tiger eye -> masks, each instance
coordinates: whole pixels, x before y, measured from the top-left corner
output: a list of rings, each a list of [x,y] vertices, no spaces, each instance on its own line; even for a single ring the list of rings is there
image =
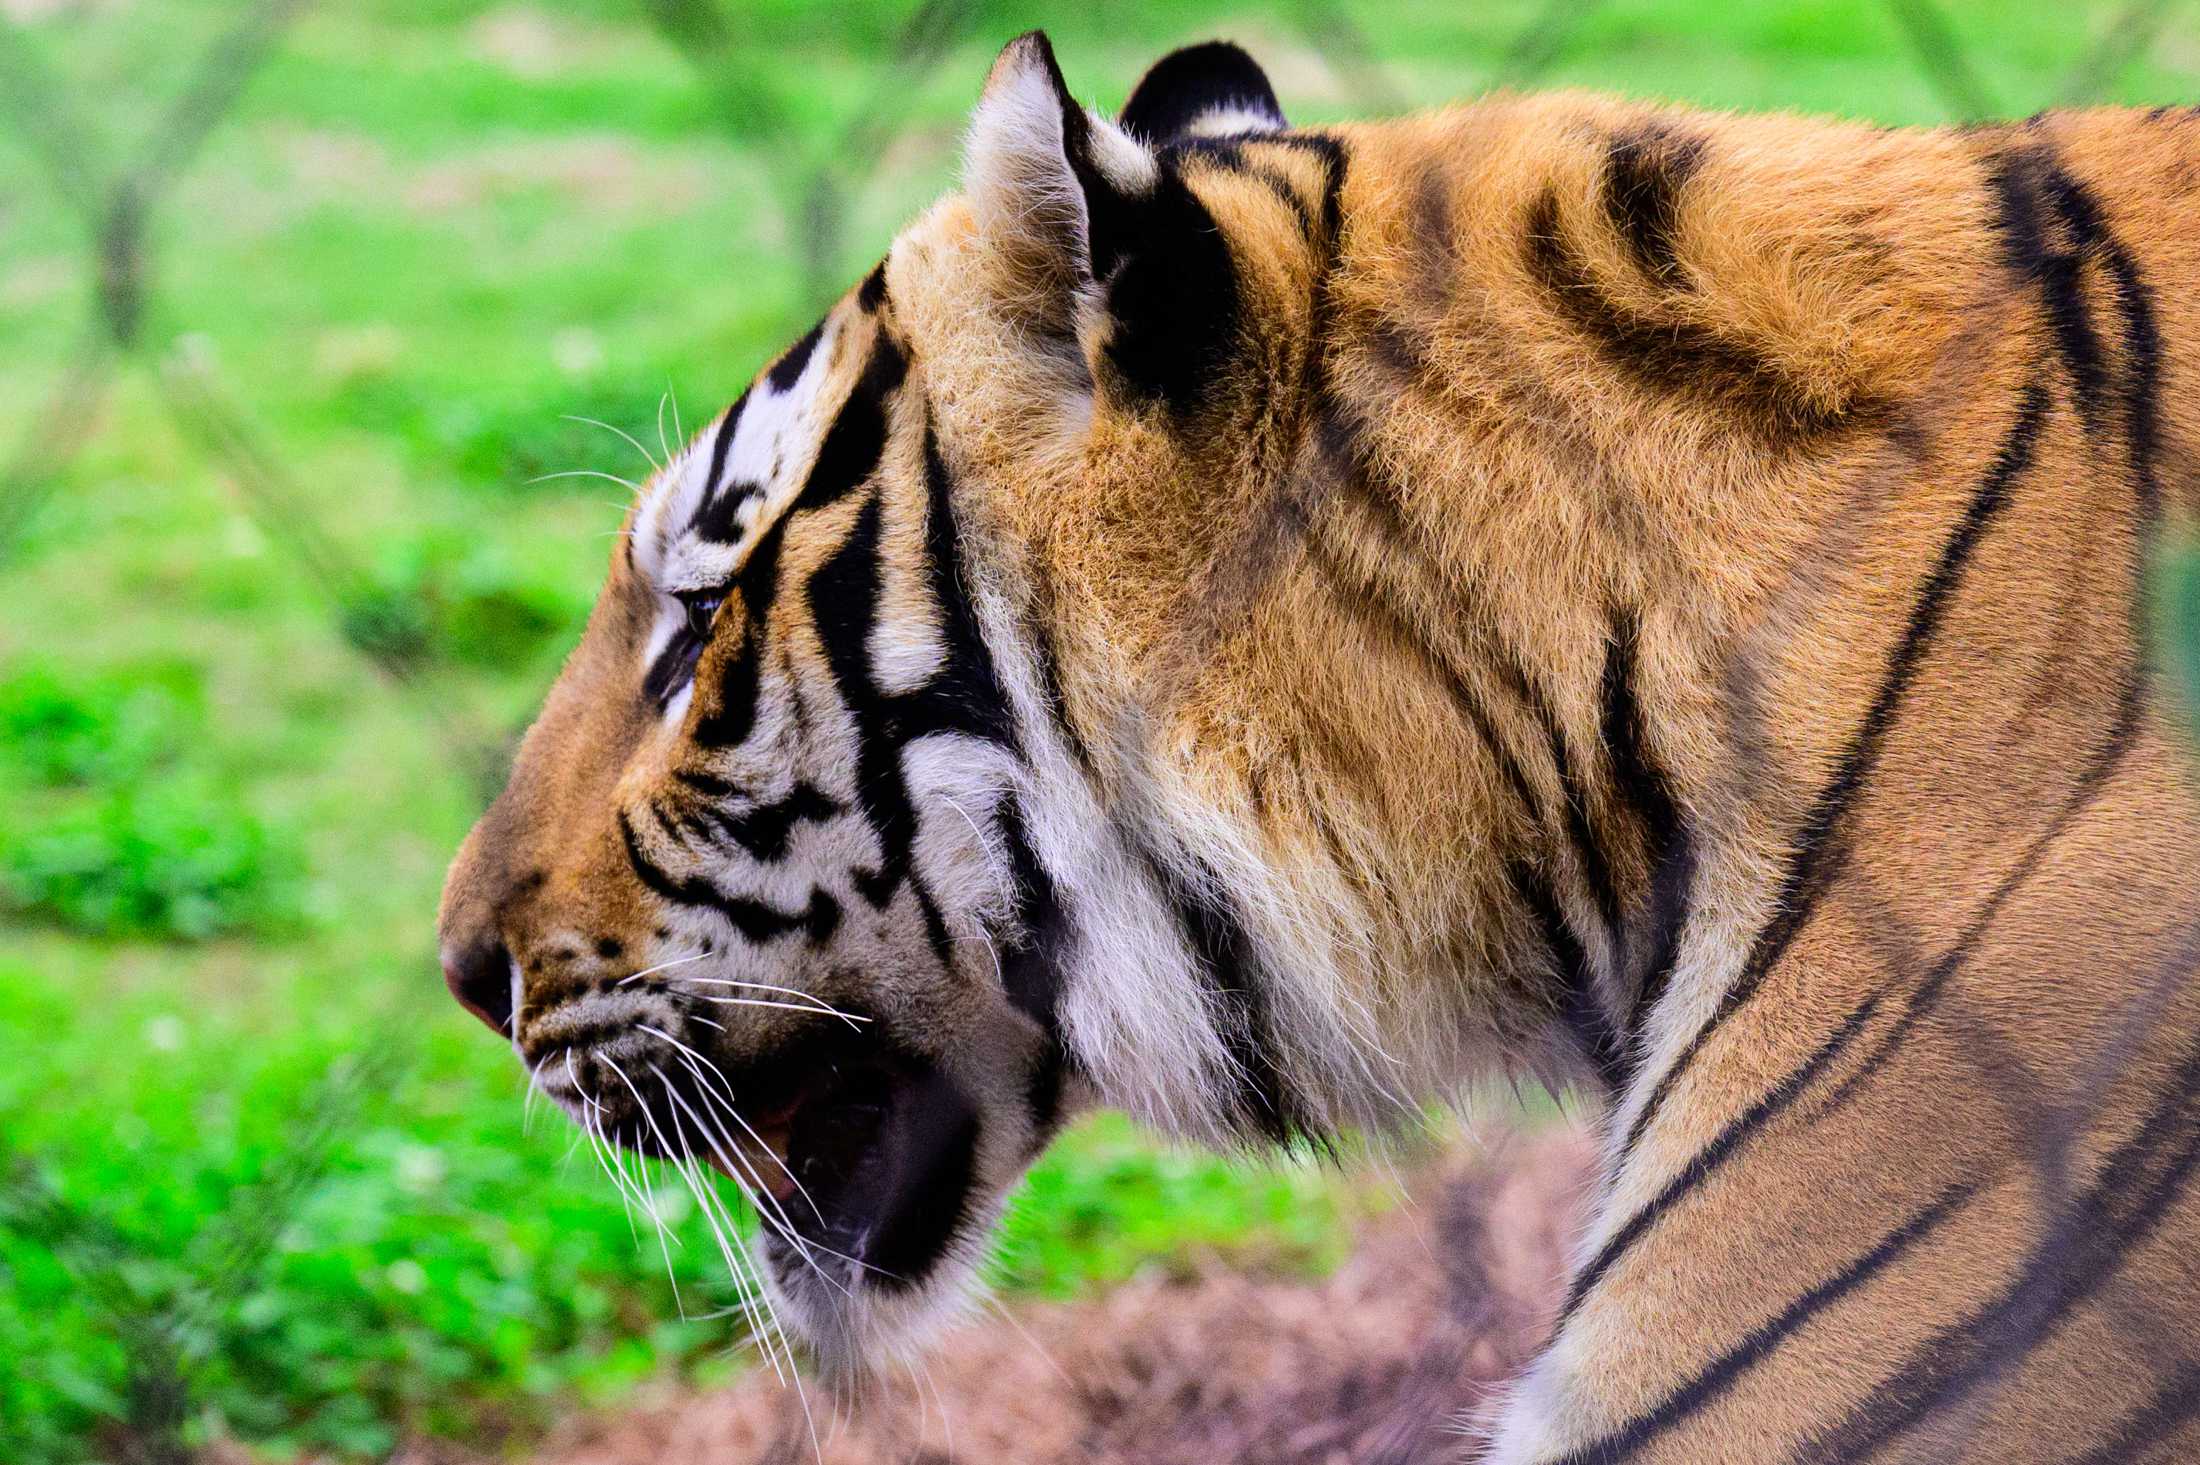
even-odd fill
[[[686,628],[689,635],[700,641],[708,640],[716,612],[723,602],[723,596],[711,595],[690,598],[685,601],[686,615]]]

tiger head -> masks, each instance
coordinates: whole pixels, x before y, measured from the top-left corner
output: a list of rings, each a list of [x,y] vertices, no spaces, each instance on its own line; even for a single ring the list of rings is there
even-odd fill
[[[1206,897],[1223,877],[1141,813],[1156,795],[1125,763],[1132,714],[1103,691],[1138,637],[1101,638],[1062,609],[1111,573],[1094,547],[1111,532],[1130,557],[1198,554],[1201,525],[1149,501],[1156,483],[1201,483],[1223,498],[1265,460],[1311,333],[1311,260],[1335,225],[1335,145],[1287,129],[1260,70],[1234,46],[1199,46],[1158,63],[1114,121],[1075,104],[1043,36],[1013,42],[991,71],[968,138],[966,187],[899,238],[887,258],[656,475],[630,513],[590,623],[519,752],[508,785],[462,846],[442,900],[440,937],[451,992],[515,1048],[537,1086],[601,1141],[652,1156],[701,1159],[742,1184],[761,1217],[752,1257],[785,1323],[827,1364],[849,1365],[905,1346],[958,1305],[1012,1184],[1070,1115],[1097,1101],[1209,1141],[1320,1127],[1283,1097],[1256,1042],[1251,937]],[[1081,504],[1083,549],[1049,527],[1054,510]]]

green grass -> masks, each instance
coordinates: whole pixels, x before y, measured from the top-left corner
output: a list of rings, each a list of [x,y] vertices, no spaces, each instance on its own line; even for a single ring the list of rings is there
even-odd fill
[[[486,769],[535,703],[589,607],[624,491],[562,470],[634,474],[633,450],[564,414],[600,417],[653,444],[667,392],[690,425],[722,402],[953,175],[955,131],[995,46],[1029,24],[1047,23],[1080,90],[1110,104],[1161,49],[1219,32],[1253,45],[1306,121],[1449,99],[1482,85],[1536,5],[1351,4],[1384,80],[1364,86],[1315,5],[992,7],[927,71],[887,68],[902,4],[745,6],[725,65],[699,70],[647,22],[641,0],[359,0],[311,9],[153,214],[145,329],[0,577],[0,1454],[24,1465],[118,1457],[128,1442],[232,1434],[268,1451],[376,1458],[411,1433],[522,1441],[555,1414],[653,1377],[727,1369],[725,1324],[679,1320],[727,1301],[693,1217],[667,1267],[553,1115],[522,1129],[518,1073],[443,996],[430,949],[441,866],[479,807]],[[1017,1205],[999,1271],[1009,1290],[1059,1296],[1207,1254],[1291,1269],[1333,1261],[1356,1202],[1344,1182],[1309,1169],[1251,1170],[1160,1150],[1118,1121],[1095,1122],[1056,1147]],[[1617,0],[1593,14],[1544,79],[1740,107],[1786,106],[1910,123],[1946,118],[1882,4]],[[11,47],[55,75],[56,116],[82,123],[95,177],[133,155],[235,7],[222,0],[25,5]],[[97,282],[84,231],[30,150],[0,128],[0,442],[22,441],[83,332]],[[2014,110],[2040,105],[2111,7],[2010,0],[1950,6],[1989,92]],[[180,426],[160,383],[179,362],[238,404],[281,471],[241,475]],[[2200,61],[2186,24],[2114,81],[2115,97],[2191,100]],[[803,187],[821,173],[837,179],[843,230],[809,263],[801,247]],[[2163,602],[2193,644],[2195,574],[2176,569]]]

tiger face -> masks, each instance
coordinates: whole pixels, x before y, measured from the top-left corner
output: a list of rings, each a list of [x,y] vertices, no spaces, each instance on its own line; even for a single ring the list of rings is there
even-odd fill
[[[457,855],[440,914],[445,975],[456,998],[512,1044],[536,1086],[600,1141],[656,1157],[701,1159],[741,1185],[761,1218],[753,1258],[786,1326],[830,1366],[892,1353],[956,1306],[1012,1185],[1068,1117],[1099,1098],[1208,1139],[1282,1125],[1274,1102],[1245,1099],[1244,1016],[1210,968],[1230,957],[1231,934],[1187,917],[1189,876],[1109,814],[1105,749],[1082,744],[1029,583],[999,546],[1083,474],[1228,476],[1214,443],[1232,441],[1228,392],[1188,404],[1187,381],[1245,368],[1248,310],[1206,210],[1156,143],[1210,131],[1269,132],[1283,125],[1264,79],[1234,48],[1206,47],[1157,66],[1116,126],[1073,104],[1042,37],[1003,53],[972,128],[969,196],[940,206],[655,477],[630,515],[586,634],[520,749],[509,783]],[[1319,154],[1286,148],[1278,166],[1320,200]]]

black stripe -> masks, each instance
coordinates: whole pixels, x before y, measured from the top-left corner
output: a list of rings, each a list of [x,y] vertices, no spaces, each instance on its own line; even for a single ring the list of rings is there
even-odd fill
[[[1584,946],[1566,923],[1547,878],[1516,859],[1508,864],[1508,883],[1517,901],[1528,911],[1542,945],[1551,957],[1560,1004],[1559,1017],[1609,1094],[1616,1092],[1625,1075],[1625,1052],[1618,1029],[1596,999],[1593,970]]]
[[[702,539],[721,544],[737,544],[742,534],[738,514],[750,502],[761,499],[766,491],[763,484],[751,480],[727,484],[699,504],[690,524],[691,531]]]
[[[2126,683],[2110,733],[2071,788],[2052,819],[2004,875],[1965,928],[1906,998],[1904,1009],[1856,1068],[1830,1093],[1813,1120],[1822,1120],[1842,1108],[1862,1084],[1881,1071],[1882,1064],[1904,1044],[1917,1023],[1934,1011],[1954,976],[1971,960],[1983,938],[2015,892],[2029,880],[2047,854],[2089,803],[2100,793],[2134,742],[2144,720],[2147,680],[2144,665],[2135,663]]]
[[[1268,163],[1254,161],[1247,155],[1246,144],[1264,139],[1234,137],[1225,139],[1209,138],[1188,139],[1169,148],[1165,156],[1172,162],[1188,158],[1197,160],[1216,170],[1259,182],[1297,217],[1301,236],[1311,242],[1317,241],[1317,220],[1313,209],[1293,182]]]
[[[2046,391],[2036,380],[2026,388],[2016,419],[1987,474],[1920,587],[1902,638],[1889,660],[1873,702],[1860,722],[1834,775],[1805,814],[1776,901],[1775,914],[1758,935],[1739,975],[1712,1015],[1663,1074],[1628,1130],[1621,1151],[1630,1153],[1656,1117],[1673,1088],[1720,1026],[1750,1000],[1814,913],[1818,902],[1844,869],[1850,851],[1847,818],[1856,797],[1882,756],[1888,733],[1982,538],[2008,504],[2014,485],[2030,466],[2049,404]]]
[[[1536,680],[1509,654],[1498,658],[1509,683],[1543,729],[1561,799],[1560,813],[1567,840],[1595,908],[1616,947],[1620,930],[1619,896],[1608,858],[1590,822],[1586,791],[1574,771],[1567,740],[1554,711]]]
[[[1636,989],[1620,1030],[1632,1042],[1670,984],[1694,885],[1696,855],[1691,832],[1676,803],[1663,768],[1645,743],[1645,723],[1637,694],[1639,625],[1632,613],[1617,616],[1602,683],[1602,735],[1612,763],[1616,790],[1642,827],[1649,887],[1642,958],[1637,964]]]
[[[1331,254],[1328,265],[1333,267],[1342,239],[1342,194],[1347,175],[1349,158],[1345,145],[1334,137],[1320,132],[1300,131],[1269,136],[1261,140],[1264,144],[1286,147],[1309,153],[1317,158],[1323,168],[1324,184],[1321,211],[1323,238]]]
[[[1560,1457],[1550,1465],[1616,1465],[1715,1401],[1799,1328],[1855,1291],[1937,1229],[1977,1194],[1977,1184],[1961,1181],[1944,1190],[1940,1196],[1839,1271],[1795,1298],[1786,1308],[1724,1352],[1650,1410],[1631,1419],[1610,1434]]]
[[[690,679],[707,645],[683,619],[674,629],[665,646],[647,670],[643,680],[643,696],[661,710]]]
[[[768,369],[767,378],[774,390],[784,393],[794,386],[808,364],[821,337],[825,322],[821,319],[801,337]]]
[[[2114,282],[2116,303],[2123,318],[2122,344],[2124,359],[2120,396],[2141,515],[2150,523],[2159,515],[2161,496],[2157,464],[2160,428],[2159,403],[2162,345],[2151,297],[2134,258],[2110,229],[2093,195],[2074,177],[2056,165],[2043,165],[2045,188],[2081,253],[2101,259]]]
[[[1305,1130],[1275,1058],[1264,993],[1250,935],[1227,898],[1209,878],[1201,883],[1208,888],[1192,888],[1172,875],[1163,882],[1193,956],[1220,1010],[1218,1024],[1232,1058],[1240,1085],[1239,1117],[1267,1140],[1282,1145]]]
[[[882,259],[864,279],[857,292],[857,302],[860,308],[868,313],[876,313],[887,301],[888,293],[885,275],[886,261]]]
[[[942,619],[943,663],[924,689],[930,725],[961,731],[1015,749],[1017,738],[1007,696],[977,615],[962,551],[960,527],[954,511],[953,481],[928,422],[924,446],[927,499],[926,542],[928,585]]]
[[[1265,184],[1296,216],[1302,235],[1311,243],[1319,243],[1318,222],[1314,211],[1291,180],[1270,166],[1260,165],[1251,169],[1252,175]]]
[[[2128,1465],[2142,1456],[2142,1452],[2172,1436],[2200,1414],[2200,1363],[2180,1362],[2149,1399],[2119,1420],[2108,1438],[2082,1455],[2073,1458],[2067,1465]]]
[[[906,745],[934,733],[950,732],[1012,745],[1005,700],[963,586],[947,476],[934,451],[928,454],[928,575],[942,614],[945,646],[942,664],[922,688],[895,696],[880,691],[872,672],[870,644],[878,623],[882,586],[882,500],[875,495],[864,502],[846,539],[813,574],[806,590],[810,610],[833,680],[853,720],[856,749],[855,797],[881,848],[878,868],[854,872],[857,890],[872,907],[882,909],[905,884],[912,889],[930,946],[943,966],[952,966],[952,941],[929,885],[915,870],[913,856],[919,821],[902,766]]]
[[[1098,764],[1095,756],[1072,720],[1061,675],[1059,652],[1055,636],[1052,594],[1050,589],[1039,596],[1041,603],[1027,618],[1027,637],[1040,687],[1044,709],[1081,772],[1089,783],[1098,784]]]
[[[1168,150],[1173,155],[1196,158],[1234,174],[1253,178],[1269,188],[1299,219],[1307,241],[1330,252],[1324,271],[1332,264],[1341,232],[1341,197],[1348,159],[1343,145],[1334,138],[1317,132],[1267,134],[1223,139],[1203,138],[1186,139]],[[1322,165],[1323,179],[1318,218],[1296,185],[1269,165],[1254,162],[1251,154],[1265,147],[1281,147],[1310,154]]]
[[[872,355],[826,433],[800,493],[758,539],[733,581],[746,609],[749,629],[745,656],[760,653],[765,615],[777,596],[785,533],[796,515],[834,504],[872,477],[883,454],[887,428],[887,401],[906,377],[907,356],[882,330],[876,338]],[[756,666],[729,659],[719,706],[698,728],[697,741],[709,747],[735,746],[745,738],[754,718]]]
[[[2200,1045],[2193,1046],[2165,1096],[2135,1134],[2100,1167],[2095,1185],[2063,1207],[2053,1229],[2014,1284],[1987,1306],[1922,1347],[1874,1398],[1827,1435],[1811,1442],[1806,1459],[1861,1460],[1926,1417],[1963,1399],[2028,1354],[2058,1322],[2119,1270],[2130,1249],[2151,1233],[2186,1186],[2200,1157]],[[2150,677],[2145,550],[2161,510],[2158,474],[2160,340],[2150,297],[2133,259],[2108,229],[2089,193],[2043,153],[2034,153],[2004,171],[2029,170],[2049,195],[2079,252],[2106,262],[2124,321],[2121,397],[2138,509],[2133,626],[2134,668],[2126,683],[2115,730],[2064,806],[2071,812],[2106,780],[2142,721],[2144,696]],[[2083,366],[2068,336],[2058,321],[2058,341],[2074,380]],[[2183,1421],[2171,1412],[2133,1416],[2165,1434]],[[2040,278],[2045,307],[2053,319],[2057,308],[2049,279]],[[2169,1149],[2179,1125],[2187,1128],[2180,1150]],[[2173,960],[2190,963],[2190,946]],[[2128,1453],[2112,1452],[2097,1458],[2128,1458]]]
[[[1366,573],[1347,568],[1324,536],[1302,521],[1302,537],[1310,565],[1329,593],[1375,636],[1406,651],[1443,686],[1500,771],[1531,827],[1541,827],[1542,801],[1474,691]],[[1558,977],[1562,1021],[1580,1042],[1593,1067],[1609,1084],[1620,1079],[1624,1055],[1620,1032],[1595,999],[1593,969],[1579,938],[1569,927],[1546,878],[1516,860],[1509,872],[1510,888],[1535,925]],[[1589,823],[1583,791],[1573,772],[1567,746],[1552,709],[1514,656],[1501,655],[1492,659],[1517,699],[1537,718],[1546,736],[1561,797],[1561,819],[1584,880],[1616,943],[1618,900],[1608,860]],[[1410,559],[1417,550],[1393,489],[1371,468],[1348,409],[1323,392],[1315,423],[1316,441],[1338,483],[1366,511],[1389,546],[1386,560]]]
[[[1644,1025],[1670,989],[1693,896],[1697,856],[1685,823],[1673,825],[1670,840],[1653,850],[1645,957],[1640,966],[1639,984],[1621,1027],[1631,1043],[1640,1044]]]
[[[1790,1072],[1700,1149],[1644,1208],[1630,1216],[1573,1279],[1552,1332],[1560,1331],[1596,1286],[1626,1252],[1649,1232],[1659,1219],[1733,1157],[1743,1143],[1791,1106],[1804,1090],[1847,1048],[1876,1012],[1880,998],[1875,994],[1854,1010],[1803,1064]]]
[[[1387,543],[1388,553],[1403,559],[1421,559],[1422,547],[1406,519],[1397,485],[1378,469],[1365,443],[1366,425],[1359,415],[1327,388],[1317,388],[1313,428],[1315,445],[1336,486],[1375,521],[1375,529]],[[1372,586],[1372,577],[1363,577]]]
[[[675,769],[673,776],[675,780],[707,798],[718,799],[728,799],[738,796],[740,791],[734,784],[704,771],[686,768]]]
[[[696,721],[691,737],[698,746],[708,749],[735,747],[744,742],[753,730],[761,693],[761,664],[767,615],[778,594],[785,537],[791,520],[806,504],[800,498],[759,536],[733,580],[743,608],[742,645],[727,654],[720,670],[715,700]]]
[[[714,808],[705,815],[719,834],[759,861],[769,863],[785,858],[794,826],[802,822],[822,822],[841,812],[841,804],[809,783],[798,781],[786,799],[755,806],[737,814]],[[699,787],[696,777],[684,770],[675,777],[692,787]],[[719,788],[729,788],[721,780],[711,779]]]
[[[1768,437],[1810,439],[1877,418],[1880,404],[1860,402],[1836,409],[1822,406],[1775,362],[1740,342],[1688,320],[1645,315],[1605,294],[1564,232],[1556,190],[1546,189],[1524,216],[1524,255],[1528,270],[1559,314],[1584,335],[1611,364],[1657,395],[1701,401]]]
[[[1475,692],[1367,574],[1351,566],[1302,515],[1302,539],[1310,568],[1335,602],[1378,641],[1392,644],[1412,658],[1446,691],[1480,744],[1487,750],[1531,827],[1540,827],[1542,801]],[[1618,1081],[1623,1056],[1616,1027],[1595,999],[1593,967],[1579,937],[1570,928],[1546,877],[1517,859],[1508,866],[1508,881],[1515,898],[1528,915],[1554,967],[1562,1023],[1581,1046],[1593,1068],[1608,1084]],[[1338,483],[1367,511],[1391,549],[1386,559],[1408,558],[1415,553],[1410,530],[1385,482],[1370,470],[1347,411],[1325,392],[1315,424],[1316,441]],[[1553,712],[1512,657],[1498,657],[1517,697],[1538,717],[1550,744],[1569,841],[1594,899],[1610,923],[1616,923],[1617,900],[1606,859],[1589,826],[1584,801]]]
[[[876,336],[871,357],[826,434],[801,493],[789,513],[833,504],[869,479],[878,466],[887,437],[886,401],[905,379],[908,357],[882,330]]]
[[[1067,971],[1066,953],[1075,933],[1060,891],[1031,848],[1020,799],[1012,795],[1001,800],[997,818],[1009,858],[1014,904],[1014,929],[1002,943],[1001,978],[1007,998],[1040,1028],[1045,1043],[1027,1092],[1037,1127],[1042,1135],[1049,1133],[1059,1114],[1062,1086],[1070,1060],[1059,1013]]]
[[[894,700],[880,695],[872,679],[869,648],[882,588],[881,549],[882,503],[875,495],[864,502],[846,539],[813,573],[806,590],[811,614],[835,685],[853,720],[857,769],[853,780],[856,799],[881,848],[877,869],[856,872],[857,889],[874,908],[883,908],[909,876],[918,821],[901,769],[902,731]]]
[[[928,883],[912,870],[906,879],[917,906],[928,945],[940,967],[947,970],[953,970],[953,944],[937,902]],[[860,872],[858,877],[859,891],[863,886]]]
[[[1196,972],[1208,989],[1217,1029],[1231,1058],[1239,1090],[1235,1108],[1237,1120],[1257,1136],[1279,1146],[1301,1139],[1321,1146],[1331,1142],[1290,1090],[1278,1062],[1264,985],[1252,937],[1213,872],[1201,868],[1194,876],[1181,875],[1148,849],[1145,855],[1147,866],[1175,913]]]
[[[2151,674],[2144,551],[2159,515],[2160,496],[2152,462],[2158,435],[2159,338],[2149,297],[2127,252],[2108,229],[2086,190],[2037,149],[2001,159],[1992,173],[2008,263],[2037,286],[2082,405],[2090,398],[2090,425],[2097,425],[2105,382],[2104,354],[2079,291],[2077,260],[2098,257],[2107,263],[2124,321],[2124,378],[2122,399],[2140,513],[2133,532],[2141,553],[2133,567],[2134,653],[2109,736],[2077,780],[2049,825],[2005,876],[1966,929],[1928,972],[1908,1001],[1907,1009],[1869,1056],[1830,1097],[1822,1113],[1834,1113],[1934,1008],[1955,973],[1965,964],[2011,894],[2024,882],[2080,811],[2103,787],[2141,729]],[[2072,237],[2075,252],[2057,262],[2044,240],[2037,206],[2044,190]]]
[[[1798,1461],[1861,1462],[1932,1415],[1962,1400],[2027,1356],[2069,1314],[2119,1270],[2132,1248],[2150,1236],[2183,1192],[2200,1158],[2200,1042],[2188,1047],[2161,1100],[2133,1134],[2101,1163],[2095,1183],[2060,1208],[2050,1229],[2015,1280],[1985,1306],[1930,1338],[1838,1425],[1807,1442]],[[2193,953],[2189,939],[2179,958],[2188,963]]]
[[[1602,196],[1606,214],[1641,270],[1660,284],[1679,286],[1688,284],[1679,264],[1675,239],[1679,219],[1681,191],[1701,165],[1706,144],[1701,138],[1677,138],[1654,126],[1613,140],[1606,153]]]
[[[761,902],[726,895],[704,876],[674,877],[646,853],[626,811],[619,811],[618,824],[629,863],[643,884],[662,898],[684,906],[714,910],[724,917],[745,940],[759,945],[798,930],[807,931],[812,942],[824,941],[837,926],[840,915],[837,902],[823,889],[813,889],[808,908],[800,912],[783,912]]]
[[[720,670],[715,699],[695,721],[691,737],[698,746],[707,749],[734,747],[745,741],[753,729],[761,694],[761,677],[759,643],[761,630],[760,609],[748,612],[741,631],[742,644],[727,653]],[[775,571],[777,558],[775,541],[770,558]]]
[[[731,442],[750,395],[745,390],[723,416],[714,437],[710,462],[703,486],[703,497],[698,506],[696,517],[698,523],[714,500],[727,457]]]
[[[1995,224],[2007,268],[2036,289],[2070,379],[2076,406],[2089,433],[2100,430],[2107,377],[2104,346],[2093,324],[2083,288],[2083,270],[2088,252],[2083,245],[2069,250],[2055,248],[2048,238],[2038,193],[2050,166],[2036,150],[2028,149],[1999,159],[1986,175],[1996,206]]]

